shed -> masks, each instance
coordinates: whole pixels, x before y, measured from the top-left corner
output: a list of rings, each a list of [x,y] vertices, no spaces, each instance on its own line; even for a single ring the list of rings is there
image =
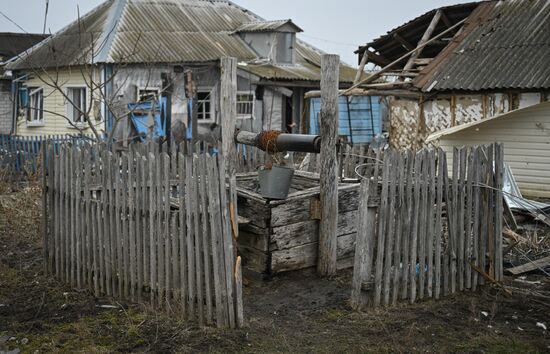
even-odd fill
[[[428,137],[428,142],[439,141],[440,146],[451,155],[454,147],[479,145],[494,142],[501,142],[504,146],[504,160],[511,168],[523,195],[534,197],[550,198],[550,102],[544,102],[539,104],[516,110],[479,121],[473,122],[444,130]]]

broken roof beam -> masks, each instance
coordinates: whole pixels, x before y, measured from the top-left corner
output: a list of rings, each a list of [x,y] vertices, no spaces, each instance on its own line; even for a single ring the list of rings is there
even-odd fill
[[[400,35],[398,33],[394,33],[392,37],[396,40],[403,46],[405,50],[410,51],[414,49],[414,46]]]
[[[368,49],[365,49],[365,53],[364,51],[361,60],[356,76],[354,80],[354,84],[358,83],[362,78],[364,71],[364,69],[367,63],[369,58],[367,54]]]
[[[395,60],[383,68],[379,71],[375,73],[357,83],[353,85],[348,89],[342,92],[340,95],[345,95],[350,92],[354,89],[372,82],[376,80],[386,72],[391,70],[394,66],[410,56],[413,52],[422,48],[429,44],[430,42],[438,39],[442,37],[454,29],[460,26],[466,22],[467,18],[465,18],[436,36],[423,44],[418,46],[415,50],[407,52],[407,53]]]
[[[441,9],[437,10],[428,27],[424,33],[418,44],[417,48],[412,54],[405,66],[404,65],[403,71],[407,71],[414,66],[414,62],[420,55],[425,45],[427,44],[436,28],[436,27],[439,22],[441,18],[442,13]]]

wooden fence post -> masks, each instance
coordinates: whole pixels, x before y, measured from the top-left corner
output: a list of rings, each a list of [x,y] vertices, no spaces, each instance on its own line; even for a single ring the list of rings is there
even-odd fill
[[[222,139],[221,144],[221,152],[224,157],[226,178],[229,180],[229,207],[232,233],[235,240],[238,236],[237,217],[236,167],[237,163],[237,146],[234,138],[236,126],[236,119],[237,73],[237,58],[221,58],[221,89],[220,96],[221,100],[220,104],[221,112]]]
[[[335,274],[337,269],[337,227],[338,205],[338,173],[336,145],[338,136],[338,123],[339,119],[338,104],[339,74],[339,66],[340,60],[338,55],[322,55],[321,75],[321,100],[320,127],[322,139],[321,150],[320,189],[321,213],[319,240],[318,273],[322,276],[329,276]]]

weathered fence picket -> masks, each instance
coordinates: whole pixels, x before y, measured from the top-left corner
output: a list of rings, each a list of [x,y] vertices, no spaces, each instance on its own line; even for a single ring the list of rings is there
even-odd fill
[[[46,229],[44,235],[45,268],[51,273],[78,288],[88,287],[98,296],[105,295],[140,301],[148,297],[151,303],[170,312],[180,312],[183,318],[196,320],[201,325],[215,324],[220,327],[242,325],[242,273],[233,252],[223,158],[204,154],[187,155],[172,148],[169,154],[158,149],[142,150],[143,154],[132,148],[126,153],[116,154],[95,146],[61,146],[57,155],[53,144],[47,148],[51,161],[45,181]]]
[[[442,294],[446,295],[457,291],[474,290],[484,282],[484,276],[479,276],[478,271],[498,281],[502,280],[502,188],[503,148],[499,143],[491,146],[455,149],[452,155],[452,169],[447,172],[447,155],[441,150],[424,150],[417,153],[402,153],[390,150],[385,153],[380,180],[377,175],[378,168],[366,169],[361,188],[354,274],[352,284],[352,306],[357,309],[367,305],[375,306],[395,304],[398,298],[407,299],[412,303],[425,297],[439,299]],[[373,202],[380,200],[378,206],[372,207]]]

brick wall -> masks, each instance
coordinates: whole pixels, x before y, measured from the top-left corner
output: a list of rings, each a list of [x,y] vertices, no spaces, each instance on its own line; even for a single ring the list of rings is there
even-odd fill
[[[12,106],[11,87],[11,82],[8,80],[0,80],[0,134],[9,134],[11,129],[12,114],[13,104]]]

